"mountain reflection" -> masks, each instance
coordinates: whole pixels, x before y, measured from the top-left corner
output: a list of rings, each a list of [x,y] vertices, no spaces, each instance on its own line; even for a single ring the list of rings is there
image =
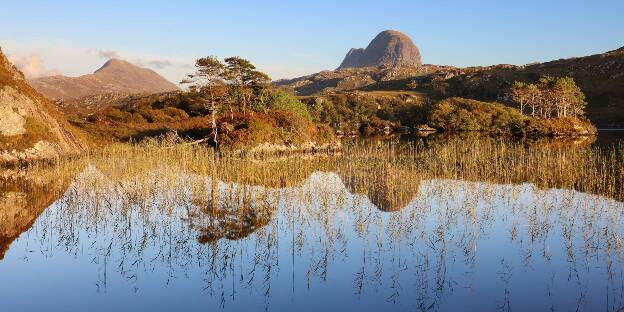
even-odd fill
[[[616,310],[623,305],[624,275],[622,257],[624,205],[621,201],[621,156],[606,156],[586,147],[566,148],[500,144],[485,140],[474,151],[469,137],[452,143],[399,145],[392,143],[362,145],[340,157],[288,157],[281,159],[212,158],[203,156],[206,150],[174,151],[170,160],[166,150],[147,147],[132,157],[132,149],[123,151],[121,158],[97,157],[83,159],[48,168],[37,167],[25,173],[9,172],[0,181],[0,279],[17,283],[38,272],[34,278],[52,282],[59,287],[80,285],[80,295],[106,305],[108,294],[137,293],[156,301],[170,291],[185,302],[195,302],[203,308],[268,310],[325,309],[332,302],[341,302],[355,310],[406,310],[429,311],[470,310]],[[571,170],[584,163],[583,172]],[[70,270],[75,274],[52,275]]]
[[[339,172],[340,178],[344,181],[349,192],[357,194],[364,194],[379,210],[390,212],[398,211],[407,205],[418,192],[420,183],[420,176],[416,173],[383,164],[380,166],[367,166],[357,167],[349,166],[345,169]]]
[[[151,285],[142,284],[140,276],[153,275],[168,284],[182,277],[200,280],[202,290],[222,308],[228,308],[238,296],[258,300],[269,307],[273,296],[290,288],[313,289],[335,283],[350,289],[342,300],[364,303],[373,298],[389,304],[421,310],[450,310],[463,308],[456,299],[468,296],[479,298],[470,308],[481,309],[564,309],[605,304],[610,310],[623,304],[617,294],[624,291],[621,257],[624,204],[601,196],[560,189],[540,189],[530,184],[514,185],[439,179],[421,180],[416,173],[389,166],[371,168],[346,166],[335,172],[316,171],[299,181],[276,180],[265,183],[260,179],[251,184],[241,184],[194,173],[151,171],[138,176],[119,178],[109,176],[94,166],[89,166],[70,182],[40,179],[40,183],[4,183],[2,190],[2,250],[32,225],[33,234],[24,238],[30,248],[36,245],[40,252],[24,256],[52,258],[61,253],[68,253],[100,268],[83,278],[96,278],[96,290],[103,291],[112,283],[129,283],[138,291]],[[590,290],[605,282],[610,300],[605,303]],[[534,302],[521,300],[527,291],[544,299]],[[607,280],[594,279],[598,271],[609,276]],[[331,274],[350,277],[338,283]],[[562,300],[560,292],[577,301]],[[54,201],[46,213],[41,212]],[[46,233],[45,237],[33,233]]]

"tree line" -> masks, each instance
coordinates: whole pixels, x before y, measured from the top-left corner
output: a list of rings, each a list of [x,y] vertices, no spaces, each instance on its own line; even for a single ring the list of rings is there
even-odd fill
[[[541,78],[535,83],[527,83],[515,81],[511,87],[509,95],[512,101],[517,104],[521,113],[540,118],[582,117],[585,113],[586,99],[584,94],[571,77],[564,77],[558,78],[546,76]]]

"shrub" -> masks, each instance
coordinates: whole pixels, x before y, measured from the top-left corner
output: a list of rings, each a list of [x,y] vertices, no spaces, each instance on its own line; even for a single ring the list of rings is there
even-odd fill
[[[105,113],[106,117],[110,119],[111,120],[121,122],[129,122],[132,118],[132,113],[131,113],[127,111],[123,111],[117,108],[112,108]]]
[[[155,109],[145,109],[138,112],[150,123],[161,122],[171,121],[173,119],[164,112],[166,111]]]
[[[490,103],[460,98],[450,98],[441,101],[434,105],[429,115],[428,122],[430,126],[449,131],[481,131],[510,134],[518,134],[523,131],[525,118],[518,110],[494,102]]]
[[[308,120],[313,120],[308,109],[308,106],[300,101],[295,97],[289,94],[282,91],[278,91],[273,93],[269,96],[268,103],[268,107],[273,110],[280,110],[293,112],[295,114],[305,118]]]
[[[525,133],[529,136],[573,136],[595,134],[597,130],[589,121],[570,117],[564,118],[554,118],[550,119],[530,118],[527,119],[525,129]]]
[[[422,103],[408,103],[404,101],[396,101],[389,105],[382,107],[376,115],[380,118],[386,120],[399,122],[401,125],[413,127],[427,122],[427,115],[430,108],[426,105]]]
[[[237,149],[242,148],[252,148],[260,144],[267,143],[279,145],[297,145],[305,142],[312,141],[319,143],[325,143],[334,139],[333,131],[327,127],[321,126],[317,126],[306,118],[287,110],[274,110],[269,113],[258,113],[251,115],[235,115],[233,119],[229,117],[224,117],[219,120],[220,135],[219,144]]]
[[[387,130],[392,130],[395,126],[393,123],[379,118],[373,115],[367,122],[362,123],[359,130],[360,134],[367,135],[367,136],[372,135],[377,135],[386,133]]]
[[[174,120],[178,120],[185,119],[189,118],[189,116],[184,110],[173,107],[165,107],[163,110],[166,115],[170,117]]]

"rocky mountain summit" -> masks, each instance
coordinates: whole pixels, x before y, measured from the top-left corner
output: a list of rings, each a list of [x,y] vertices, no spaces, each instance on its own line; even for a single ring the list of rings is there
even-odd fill
[[[369,67],[418,67],[422,64],[419,50],[408,36],[398,31],[392,30],[387,30],[378,34],[370,43],[366,49],[352,49],[349,51],[338,69]]]
[[[50,159],[64,155],[78,153],[82,151],[84,147],[71,131],[71,127],[54,105],[47,99],[35,91],[26,81],[23,74],[17,68],[11,64],[0,50],[0,163],[15,163],[24,161]]]
[[[50,99],[59,100],[67,100],[74,99],[96,95],[109,94],[149,94],[180,90],[177,86],[150,69],[142,68],[123,60],[115,59],[111,59],[92,74],[85,75],[78,77],[54,76],[38,78],[30,81],[31,85],[38,91]]]
[[[437,70],[439,66],[427,65],[422,64],[419,50],[408,36],[398,31],[392,30],[386,30],[378,34],[365,49],[351,49],[348,53],[338,69],[331,71],[324,71],[311,75],[290,79],[275,81],[275,84],[297,95],[311,95],[316,93],[353,90],[372,85],[378,82],[389,81],[421,75]]]

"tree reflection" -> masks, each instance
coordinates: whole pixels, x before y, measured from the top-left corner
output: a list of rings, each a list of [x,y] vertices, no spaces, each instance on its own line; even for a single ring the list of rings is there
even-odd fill
[[[516,167],[497,175],[445,148],[428,164],[436,169],[424,170],[416,151],[424,146],[410,146],[411,152],[401,150],[365,153],[338,159],[290,159],[271,162],[247,160],[224,160],[225,164],[182,168],[168,164],[127,167],[121,170],[95,159],[77,177],[53,182],[54,192],[47,183],[4,183],[2,202],[2,234],[8,244],[33,224],[34,235],[26,237],[42,251],[28,256],[54,257],[58,253],[67,253],[97,266],[97,290],[105,292],[111,283],[129,283],[137,292],[158,277],[168,286],[182,279],[200,280],[203,291],[222,307],[236,304],[238,298],[261,298],[267,309],[277,296],[330,286],[346,275],[349,291],[343,301],[377,298],[391,305],[422,311],[436,311],[473,308],[494,310],[556,309],[586,309],[605,304],[605,310],[615,310],[622,305],[623,280],[622,251],[624,204],[612,198],[572,190],[600,184],[551,189],[565,176],[549,176],[541,184],[520,183],[525,172]],[[579,160],[584,157],[561,150],[561,159]],[[15,212],[8,213],[15,202],[24,216],[10,221]],[[488,146],[502,158],[508,157],[502,146]],[[597,286],[608,301],[596,301]],[[526,300],[526,294],[544,296],[544,300]],[[574,306],[560,298],[575,297]],[[595,281],[598,274],[604,274],[605,280]]]

